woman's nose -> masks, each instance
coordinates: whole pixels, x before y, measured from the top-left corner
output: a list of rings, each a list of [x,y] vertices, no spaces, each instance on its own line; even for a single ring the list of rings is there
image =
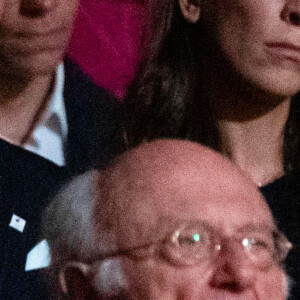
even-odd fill
[[[287,23],[291,25],[298,26],[300,25],[300,0],[287,0],[285,5],[281,13],[281,19]]]
[[[34,18],[43,16],[49,12],[56,6],[57,2],[57,0],[22,0],[20,8],[21,12],[21,14],[27,17],[29,17]]]

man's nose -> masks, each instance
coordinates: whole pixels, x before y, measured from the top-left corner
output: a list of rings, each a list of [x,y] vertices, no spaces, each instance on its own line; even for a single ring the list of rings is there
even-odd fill
[[[252,263],[249,258],[244,251],[241,246],[236,243],[227,244],[229,245],[224,245],[221,249],[217,258],[215,262],[216,266],[210,283],[212,287],[236,293],[245,291],[253,286],[255,280],[257,269]]]
[[[37,17],[41,17],[43,16],[52,10],[54,9],[57,4],[57,0],[22,0],[20,10],[21,10],[21,14],[27,17],[35,18]]]
[[[300,0],[287,0],[285,5],[282,10],[281,15],[281,19],[287,23],[291,25],[298,26],[300,25]]]

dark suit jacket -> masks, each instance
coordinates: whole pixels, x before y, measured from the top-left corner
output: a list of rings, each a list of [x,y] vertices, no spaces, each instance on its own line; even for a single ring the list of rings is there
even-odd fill
[[[286,270],[291,279],[292,283],[289,300],[296,300],[300,299],[300,172],[294,172],[293,174],[287,175],[261,188],[261,191],[266,199],[271,209],[279,228],[293,244],[293,248],[290,252],[285,263]]]
[[[48,203],[51,196],[65,182],[72,176],[84,171],[95,164],[100,165],[104,164],[119,151],[120,147],[118,136],[118,119],[119,109],[117,101],[104,90],[94,85],[87,77],[82,74],[77,66],[66,60],[65,65],[66,76],[64,93],[68,124],[68,136],[66,146],[66,167],[60,167],[45,159],[4,141],[0,139],[0,299],[49,299],[40,271],[24,272],[27,254],[42,238],[39,230],[41,214],[44,208]],[[23,233],[8,226],[13,214],[17,215],[26,220],[26,225]]]

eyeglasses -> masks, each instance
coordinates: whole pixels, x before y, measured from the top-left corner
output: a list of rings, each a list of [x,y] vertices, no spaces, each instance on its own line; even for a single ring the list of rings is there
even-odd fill
[[[134,259],[143,259],[155,255],[159,255],[167,260],[172,264],[182,266],[189,266],[209,260],[216,259],[225,244],[225,241],[238,244],[253,264],[260,269],[267,269],[274,264],[281,264],[285,259],[292,246],[292,245],[281,232],[268,229],[244,231],[233,237],[223,237],[209,225],[203,222],[187,222],[182,224],[175,230],[165,238],[156,242],[133,248],[101,256],[100,260],[123,255],[127,256]]]

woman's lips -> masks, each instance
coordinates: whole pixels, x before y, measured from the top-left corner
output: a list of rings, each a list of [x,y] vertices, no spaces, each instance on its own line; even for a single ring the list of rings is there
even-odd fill
[[[267,48],[270,53],[278,59],[281,60],[285,60],[297,63],[299,64],[300,62],[300,47],[292,43],[280,42],[273,42],[271,43],[266,43]]]
[[[298,52],[300,53],[300,46],[298,46],[292,43],[284,42],[270,42],[265,44],[267,45],[267,46],[271,48],[277,48],[288,49],[293,51]]]

